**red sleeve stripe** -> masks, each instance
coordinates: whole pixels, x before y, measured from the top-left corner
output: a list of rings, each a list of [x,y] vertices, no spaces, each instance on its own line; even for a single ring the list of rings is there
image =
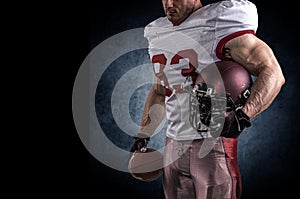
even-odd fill
[[[219,59],[223,60],[227,60],[229,58],[226,58],[223,54],[223,49],[226,43],[230,40],[237,37],[242,35],[245,34],[254,34],[255,36],[255,32],[252,30],[241,30],[243,31],[239,31],[231,34],[227,36],[220,40],[220,41],[217,46],[216,51],[216,55]]]

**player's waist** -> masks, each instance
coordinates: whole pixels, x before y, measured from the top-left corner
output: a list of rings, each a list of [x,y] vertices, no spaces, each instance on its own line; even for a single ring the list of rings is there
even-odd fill
[[[166,136],[175,140],[181,141],[190,140],[200,139],[213,138],[209,131],[198,131],[191,127],[187,128],[184,129],[177,126],[168,125],[167,129]]]

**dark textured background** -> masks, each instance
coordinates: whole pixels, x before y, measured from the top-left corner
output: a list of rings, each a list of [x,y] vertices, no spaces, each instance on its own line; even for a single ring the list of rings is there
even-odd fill
[[[273,50],[279,61],[286,79],[286,83],[278,96],[269,108],[253,120],[253,126],[245,131],[240,137],[239,148],[239,164],[242,176],[243,186],[243,199],[264,198],[271,198],[275,197],[290,198],[286,195],[297,194],[299,174],[299,160],[299,131],[300,123],[298,102],[300,91],[298,87],[300,82],[298,75],[300,66],[298,45],[300,40],[296,35],[297,18],[292,5],[279,5],[272,1],[255,1],[257,6],[259,15],[259,25],[257,36],[264,40]],[[71,35],[76,52],[73,57],[74,64],[72,68],[72,77],[74,82],[78,68],[90,51],[107,38],[123,31],[144,26],[151,21],[164,14],[159,0],[140,1],[136,0],[125,1],[93,2],[76,3],[76,7],[69,6],[72,11],[72,17],[67,16],[66,25],[71,24],[74,29]],[[104,165],[89,154],[82,144],[76,132],[75,126],[69,139],[72,143],[69,149],[68,165],[66,169],[66,175],[71,194],[82,193],[89,195],[93,195],[97,198],[125,198],[164,199],[160,178],[153,182],[147,183],[135,180],[127,173],[117,171]],[[128,150],[133,140],[121,131],[114,122],[109,108],[111,91],[114,85],[124,72],[146,60],[145,51],[139,51],[126,54],[111,65],[99,82],[102,89],[96,93],[96,106],[108,107],[107,109],[97,109],[97,116],[107,136],[117,145]],[[151,85],[147,85],[138,89],[132,97],[130,103],[130,113],[134,121],[138,123],[141,116],[145,94]],[[129,62],[123,65],[121,70],[115,70],[115,65],[122,62]],[[163,145],[163,132],[157,135],[159,140]],[[140,56],[139,62],[134,58]]]

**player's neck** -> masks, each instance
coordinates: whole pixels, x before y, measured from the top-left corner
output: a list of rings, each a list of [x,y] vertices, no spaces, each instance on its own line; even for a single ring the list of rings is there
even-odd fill
[[[193,13],[202,7],[202,5],[200,1],[198,5],[198,3],[194,5],[194,7],[192,11],[183,19],[179,21],[176,21],[172,22],[173,26],[178,26],[183,22]]]

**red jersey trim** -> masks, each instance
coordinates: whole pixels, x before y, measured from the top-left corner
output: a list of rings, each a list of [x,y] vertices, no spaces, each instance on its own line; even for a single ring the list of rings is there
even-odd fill
[[[252,30],[241,30],[243,31],[239,31],[231,34],[227,36],[220,40],[220,41],[217,46],[216,51],[216,55],[219,59],[224,60],[229,60],[229,58],[226,58],[223,54],[223,49],[226,43],[230,40],[237,37],[242,35],[245,34],[251,34],[255,35],[255,32]]]

